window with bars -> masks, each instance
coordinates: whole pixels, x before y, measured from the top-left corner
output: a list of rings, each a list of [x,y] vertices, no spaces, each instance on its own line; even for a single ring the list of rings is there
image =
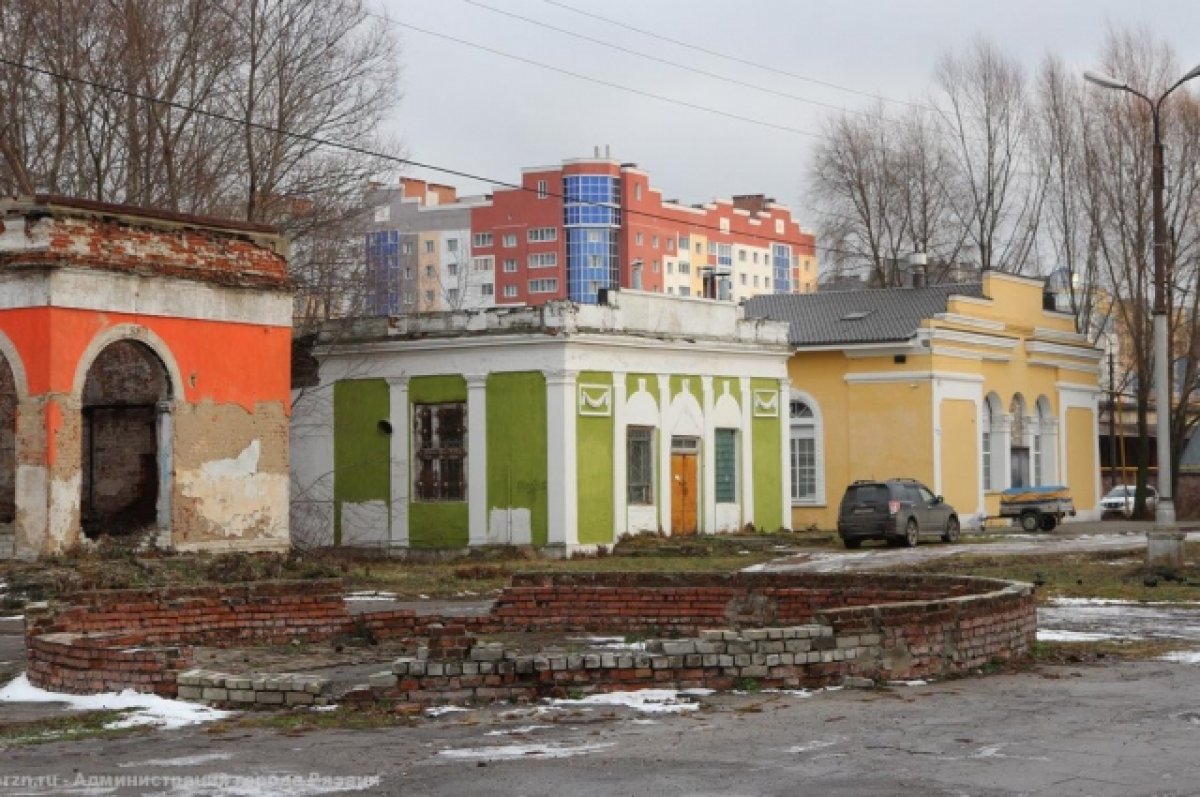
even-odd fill
[[[654,501],[653,479],[654,469],[653,447],[654,427],[629,426],[627,430],[627,500],[630,505],[652,505]]]
[[[416,404],[413,408],[414,495],[416,501],[466,501],[466,405],[462,402],[437,404]]]
[[[733,429],[719,429],[715,429],[714,452],[715,499],[717,503],[737,503],[737,431]]]

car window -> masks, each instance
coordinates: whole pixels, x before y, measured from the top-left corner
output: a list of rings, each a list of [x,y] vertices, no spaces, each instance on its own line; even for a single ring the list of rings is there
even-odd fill
[[[922,503],[922,498],[919,492],[915,486],[906,484],[907,485],[900,485],[900,494],[903,500],[916,504]]]
[[[927,503],[932,503],[935,497],[932,492],[922,485],[917,488],[922,499]]]
[[[876,484],[853,485],[848,488],[844,501],[848,503],[855,503],[874,504],[885,503],[889,500],[886,485]]]

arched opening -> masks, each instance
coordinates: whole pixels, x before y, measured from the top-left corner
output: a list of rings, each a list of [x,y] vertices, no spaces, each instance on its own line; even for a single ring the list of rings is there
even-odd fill
[[[1003,407],[999,396],[994,392],[987,395],[982,406],[981,437],[981,448],[983,479],[983,488],[986,493],[1003,489],[1001,481],[1002,473],[997,463],[1003,447],[1002,436]]]
[[[15,376],[12,369],[4,355],[0,353],[0,535],[10,528],[15,518],[16,446],[16,418],[18,401]]]
[[[81,526],[87,537],[130,534],[164,526],[168,514],[162,511],[169,491],[170,417],[171,382],[165,365],[147,345],[133,340],[121,340],[105,346],[89,367],[82,391],[82,435]]]

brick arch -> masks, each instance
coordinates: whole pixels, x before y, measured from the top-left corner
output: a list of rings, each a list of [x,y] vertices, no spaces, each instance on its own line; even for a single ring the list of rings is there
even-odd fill
[[[0,330],[0,361],[7,365],[12,375],[16,396],[18,401],[28,397],[28,382],[23,362],[16,347],[4,332]]]
[[[0,524],[9,524],[14,521],[16,512],[16,465],[17,461],[16,442],[16,426],[18,405],[27,392],[24,383],[24,373],[18,356],[7,339],[0,332]]]
[[[163,366],[167,374],[170,400],[179,401],[184,399],[184,385],[179,367],[169,346],[153,331],[143,326],[135,324],[122,324],[105,329],[94,337],[78,361],[72,384],[72,396],[81,400],[89,371],[99,355],[111,344],[125,340],[136,341],[144,345],[154,353]]]

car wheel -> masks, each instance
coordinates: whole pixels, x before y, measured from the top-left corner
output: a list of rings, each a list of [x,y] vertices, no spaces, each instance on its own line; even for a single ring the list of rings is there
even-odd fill
[[[861,540],[848,538],[843,538],[843,543],[846,549],[857,549],[861,547]]]
[[[957,517],[952,516],[948,519],[946,530],[942,536],[942,540],[947,543],[954,543],[958,541],[960,536],[960,524]]]
[[[1026,512],[1020,516],[1020,521],[1023,531],[1031,533],[1038,531],[1040,524],[1040,519],[1038,513],[1034,512]]]
[[[1044,532],[1052,532],[1058,523],[1057,518],[1053,515],[1048,514],[1042,516],[1040,520],[1040,529]]]
[[[909,547],[916,547],[919,541],[919,530],[917,522],[914,518],[910,518],[906,524],[905,533],[905,544]]]

